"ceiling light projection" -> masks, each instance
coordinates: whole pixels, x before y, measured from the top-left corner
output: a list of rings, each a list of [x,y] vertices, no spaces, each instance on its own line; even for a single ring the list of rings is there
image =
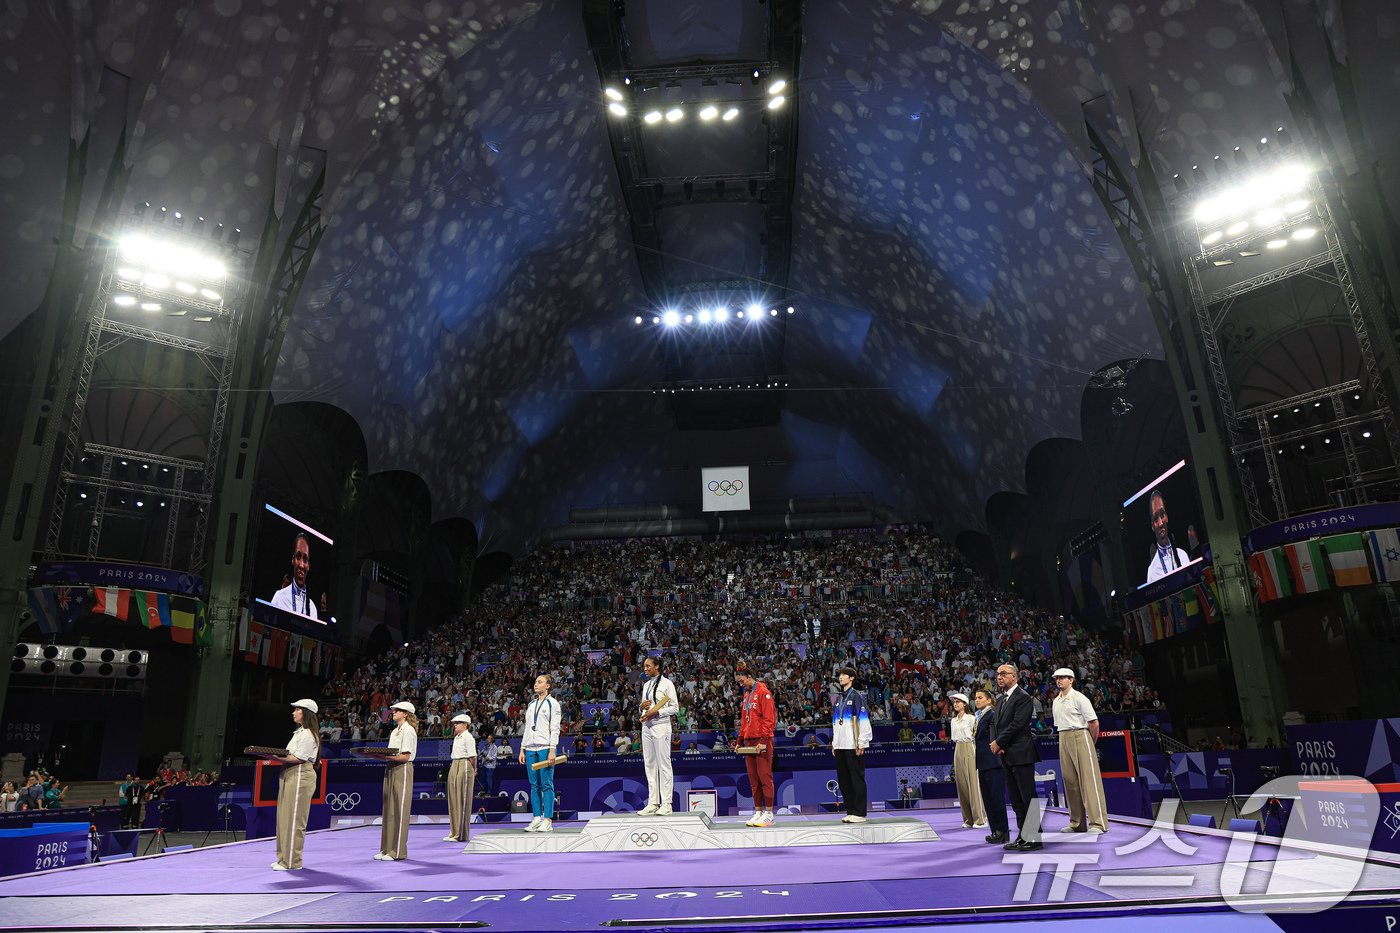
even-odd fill
[[[714,120],[719,114],[718,108],[712,105],[708,105],[700,110],[698,115],[702,121],[708,122]]]

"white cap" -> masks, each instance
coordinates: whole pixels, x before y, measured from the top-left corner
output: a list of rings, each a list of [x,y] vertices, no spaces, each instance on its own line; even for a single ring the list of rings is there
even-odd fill
[[[1060,668],[1055,670],[1052,676],[1054,678],[1065,676],[1075,679],[1075,675],[1072,669],[1066,668]]]
[[[949,700],[961,700],[966,705],[971,705],[968,697],[963,693],[959,692],[955,692],[948,695]]]
[[[290,705],[293,707],[299,707],[307,710],[314,714],[319,714],[319,709],[318,704],[313,700],[308,698],[295,701]]]
[[[467,714],[461,713],[463,714],[458,714],[452,718],[451,723],[459,723],[470,724],[470,718]]]
[[[392,710],[401,710],[410,714],[415,714],[416,712],[414,705],[407,701],[401,701],[394,704],[389,708]]]

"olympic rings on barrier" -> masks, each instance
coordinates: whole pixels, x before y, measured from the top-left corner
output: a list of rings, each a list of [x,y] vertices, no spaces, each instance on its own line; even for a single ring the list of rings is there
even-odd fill
[[[736,495],[743,490],[744,484],[742,480],[725,480],[715,481],[711,480],[706,486],[709,491],[717,496],[732,496]]]
[[[630,837],[630,841],[635,845],[642,847],[650,847],[659,842],[659,834],[655,832],[633,832]]]
[[[333,811],[348,811],[353,809],[361,803],[361,795],[355,791],[351,793],[335,793],[326,795],[326,802]]]

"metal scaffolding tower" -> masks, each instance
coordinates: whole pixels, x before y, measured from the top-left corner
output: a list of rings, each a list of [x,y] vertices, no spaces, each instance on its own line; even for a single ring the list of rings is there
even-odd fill
[[[1205,246],[1195,238],[1191,223],[1179,225],[1193,305],[1220,409],[1224,413],[1232,452],[1243,478],[1250,478],[1249,457],[1259,456],[1271,493],[1273,512],[1266,511],[1258,496],[1247,497],[1251,521],[1256,526],[1317,508],[1316,504],[1290,504],[1279,465],[1284,443],[1303,443],[1325,431],[1336,430],[1346,473],[1327,482],[1336,506],[1366,503],[1377,481],[1395,484],[1395,464],[1400,462],[1400,439],[1350,268],[1350,263],[1320,180],[1314,176],[1302,198],[1310,202],[1307,209],[1268,229],[1258,229]],[[1364,380],[1322,387],[1237,412],[1234,391],[1220,348],[1219,333],[1240,299],[1301,276],[1337,289],[1356,339],[1364,371]],[[1234,261],[1232,257],[1257,255],[1257,243],[1273,237],[1283,237],[1300,223],[1317,225],[1321,247],[1309,255],[1209,292],[1203,283],[1202,271],[1213,265],[1224,266]],[[1354,430],[1377,421],[1385,435],[1391,455],[1392,469],[1366,472],[1357,453]],[[1278,431],[1273,422],[1286,410],[1325,405],[1334,420],[1306,428]],[[1369,400],[1366,411],[1348,411],[1347,398]],[[1245,487],[1253,490],[1252,478]]]
[[[144,274],[130,268],[117,241],[101,251],[102,273],[86,312],[86,333],[72,386],[43,553],[46,559],[100,557],[104,522],[111,511],[113,492],[152,497],[151,516],[164,514],[165,525],[159,564],[199,574],[204,565],[207,533],[246,294],[239,272],[246,267],[246,254],[237,248],[235,235],[221,240],[221,225],[206,236],[202,219],[187,229],[180,215],[143,206],[126,221],[122,237],[143,236],[167,248],[216,257],[229,269],[225,285],[218,291],[182,281],[179,274]],[[196,459],[84,440],[88,409],[98,362],[130,344],[156,345],[193,357],[210,374],[211,416],[205,436],[206,457]],[[181,516],[191,507],[197,509],[187,550],[178,547]],[[79,501],[92,508],[85,541],[72,518]],[[137,479],[115,474],[130,462],[144,471]],[[155,555],[106,555],[155,563]]]

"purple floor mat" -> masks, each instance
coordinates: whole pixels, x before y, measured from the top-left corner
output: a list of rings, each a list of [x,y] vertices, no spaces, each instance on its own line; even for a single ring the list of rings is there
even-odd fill
[[[942,919],[1047,918],[1092,906],[1131,908],[1149,901],[1188,910],[1217,894],[1231,839],[1183,833],[1180,838],[1197,850],[1187,857],[1159,841],[1123,855],[1145,828],[1122,824],[1096,840],[1058,835],[1064,816],[1047,815],[1047,849],[1032,856],[1012,856],[982,841],[985,830],[962,830],[956,812],[911,813],[927,819],[943,838],[937,843],[741,850],[520,855],[463,855],[459,844],[441,842],[442,825],[416,825],[410,831],[410,858],[402,862],[377,862],[378,826],[332,831],[308,835],[305,871],[272,873],[273,842],[266,840],[0,880],[0,929],[31,927],[69,930],[256,923],[290,926],[335,923],[433,927],[474,922],[505,930],[583,930],[616,920],[658,929],[704,920],[709,929],[755,928],[756,918],[886,911],[941,912]],[[1242,857],[1265,882],[1272,867],[1303,874],[1313,871],[1314,854],[1258,846]],[[1372,888],[1400,888],[1400,868],[1372,865],[1364,882]]]

